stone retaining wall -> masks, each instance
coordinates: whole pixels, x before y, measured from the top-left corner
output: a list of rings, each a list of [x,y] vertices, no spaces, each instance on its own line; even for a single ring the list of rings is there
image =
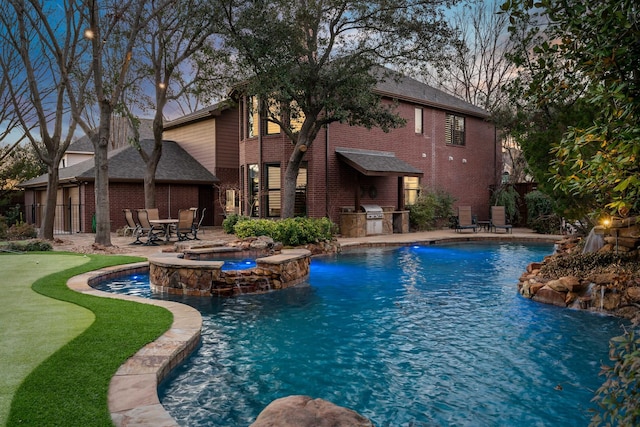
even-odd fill
[[[205,261],[163,257],[149,258],[150,287],[153,291],[164,293],[197,296],[229,296],[248,293],[257,293],[281,289],[297,285],[308,278],[311,252],[305,249],[284,249],[280,254],[268,256],[256,259],[256,267],[244,270],[221,270],[225,261]]]

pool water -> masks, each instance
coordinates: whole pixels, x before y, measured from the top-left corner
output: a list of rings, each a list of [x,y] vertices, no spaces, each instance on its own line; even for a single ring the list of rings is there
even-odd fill
[[[204,319],[202,344],[185,365],[174,371],[158,390],[162,403],[181,426],[248,426],[266,405],[277,398],[297,394],[321,398],[352,409],[371,419],[376,426],[584,426],[590,423],[593,393],[605,379],[599,375],[601,363],[608,363],[608,340],[623,333],[621,319],[538,304],[517,295],[516,281],[529,262],[539,260],[553,251],[552,245],[503,243],[485,244],[461,244],[369,249],[312,259],[309,284],[263,295],[248,295],[232,298],[173,298],[199,308]],[[149,296],[148,277],[139,279],[103,285],[117,291]]]

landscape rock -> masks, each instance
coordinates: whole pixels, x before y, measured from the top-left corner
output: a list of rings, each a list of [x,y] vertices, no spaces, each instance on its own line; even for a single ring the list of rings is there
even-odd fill
[[[274,400],[259,414],[255,421],[250,427],[373,427],[372,422],[355,411],[341,407],[322,399],[313,399],[307,396],[295,395]]]

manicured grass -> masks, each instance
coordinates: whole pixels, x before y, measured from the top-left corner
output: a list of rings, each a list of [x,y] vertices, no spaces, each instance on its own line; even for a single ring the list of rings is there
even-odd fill
[[[89,262],[48,276],[33,283],[33,290],[43,295],[71,303],[89,310],[95,315],[95,320],[87,329],[34,369],[26,378],[13,396],[7,425],[88,426],[112,425],[107,403],[107,393],[110,380],[120,365],[144,345],[152,341],[168,329],[172,321],[172,314],[163,308],[125,301],[100,298],[71,291],[66,286],[66,281],[72,276],[107,266],[133,262],[143,260],[136,257],[87,255]],[[68,254],[67,257],[84,257],[84,255]],[[27,258],[32,255],[20,255]]]
[[[73,257],[65,255],[37,255],[8,255],[0,256],[2,271],[0,278],[0,292],[2,292],[2,308],[0,312],[0,367],[0,425],[4,425],[7,419],[12,397],[23,380],[30,372],[47,358],[87,328],[95,320],[92,312],[84,308],[37,294],[30,288],[34,281],[55,272],[80,265],[90,261],[85,257]]]

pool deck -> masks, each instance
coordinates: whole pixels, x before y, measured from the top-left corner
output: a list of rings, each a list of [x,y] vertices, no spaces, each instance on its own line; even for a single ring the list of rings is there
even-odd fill
[[[115,426],[174,427],[179,426],[161,404],[157,392],[158,384],[170,370],[187,358],[199,343],[202,319],[198,311],[185,305],[168,301],[152,300],[124,295],[119,295],[98,291],[89,286],[89,280],[113,273],[122,267],[114,267],[77,276],[69,280],[68,286],[75,291],[112,298],[120,298],[165,307],[173,313],[175,319],[169,330],[156,340],[143,348],[123,364],[112,379],[108,394],[108,405]],[[449,229],[424,232],[370,236],[358,238],[337,238],[342,248],[382,246],[398,246],[412,244],[430,244],[463,241],[496,241],[551,242],[559,240],[562,236],[537,234],[528,229],[514,228],[511,233],[480,231],[476,233],[469,230],[458,232]],[[149,246],[129,245],[133,238],[113,235],[111,241],[114,247],[110,252],[145,257],[162,255],[173,256],[172,245]],[[54,245],[54,250],[61,251],[110,253],[92,249],[95,235],[91,234],[58,235],[59,242]],[[220,229],[208,230],[201,235],[203,243],[209,240],[235,240],[234,236],[225,235]]]

